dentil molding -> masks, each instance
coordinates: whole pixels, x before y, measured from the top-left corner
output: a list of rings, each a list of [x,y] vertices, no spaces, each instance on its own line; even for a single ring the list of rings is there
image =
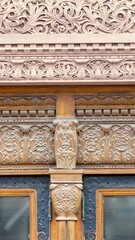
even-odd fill
[[[133,1],[115,0],[108,0],[104,1],[94,0],[58,0],[18,0],[1,0],[0,9],[0,85],[39,85],[86,84],[135,84],[135,74],[134,70],[135,62],[135,29],[134,25],[135,9],[135,5]]]

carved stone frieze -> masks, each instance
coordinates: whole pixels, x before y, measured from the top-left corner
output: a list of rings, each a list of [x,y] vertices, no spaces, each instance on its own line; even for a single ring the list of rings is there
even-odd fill
[[[82,184],[51,184],[50,186],[51,194],[53,209],[57,217],[56,218],[57,221],[76,221],[77,219],[77,214],[81,204],[82,192]]]
[[[53,133],[52,129],[48,125],[40,126],[25,126],[27,125],[17,126],[6,126],[2,125],[4,126],[0,126],[0,164],[4,165],[15,164],[50,164],[54,163],[54,159],[53,138]]]
[[[56,163],[58,168],[75,168],[76,164],[77,146],[77,138],[76,127],[78,122],[77,121],[72,119],[70,120],[59,119],[54,121],[55,129],[55,151]]]
[[[135,128],[130,125],[113,125],[109,127],[105,126],[98,125],[94,124],[96,125],[85,125],[80,128],[78,135],[79,148],[78,163],[87,164],[135,164]]]
[[[0,63],[0,81],[4,83],[5,81],[12,82],[18,82],[30,81],[35,82],[60,81],[65,80],[75,82],[79,80],[83,81],[90,82],[94,80],[100,80],[98,81],[107,80],[108,82],[111,80],[117,81],[126,80],[132,81],[135,80],[135,59],[127,59],[129,58],[123,60],[119,59],[109,60],[105,59],[94,59],[80,58],[72,59],[64,58],[60,60],[56,58],[56,60],[42,60],[36,59],[23,61],[1,60]]]
[[[13,0],[2,0],[0,7],[1,20],[0,25],[0,33],[4,34],[7,33],[27,33],[31,34],[42,33],[52,34],[54,33],[59,34],[68,33],[72,34],[73,33],[122,33],[127,32],[131,33],[135,32],[134,22],[134,18],[135,6],[134,1],[130,0],[125,1],[113,0],[106,0],[102,1],[96,0],[67,0],[69,1],[61,0],[58,1],[54,0]]]

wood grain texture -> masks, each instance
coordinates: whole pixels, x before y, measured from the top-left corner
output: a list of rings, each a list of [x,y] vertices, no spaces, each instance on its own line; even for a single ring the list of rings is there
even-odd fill
[[[0,189],[0,197],[23,197],[27,196],[30,197],[30,237],[31,235],[30,239],[33,240],[37,240],[37,194],[36,190],[35,190],[31,188],[23,188],[25,189],[17,188],[2,188],[4,189]]]
[[[135,190],[132,188],[107,188],[103,189],[100,189],[96,191],[96,240],[102,240],[103,238],[103,227],[104,229],[103,222],[103,197],[106,196],[135,196]]]

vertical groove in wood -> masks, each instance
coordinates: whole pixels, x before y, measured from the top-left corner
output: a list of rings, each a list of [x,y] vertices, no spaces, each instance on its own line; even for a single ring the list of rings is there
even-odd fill
[[[82,240],[83,238],[83,227],[82,214],[82,210],[80,207],[77,217],[78,219],[75,224],[75,236],[76,236],[75,240]]]
[[[76,240],[76,237],[75,234],[76,236],[75,232],[75,228],[76,222],[74,221],[67,221],[67,240]]]
[[[66,231],[66,221],[59,221],[57,222],[58,226],[58,239],[56,240],[67,240]]]

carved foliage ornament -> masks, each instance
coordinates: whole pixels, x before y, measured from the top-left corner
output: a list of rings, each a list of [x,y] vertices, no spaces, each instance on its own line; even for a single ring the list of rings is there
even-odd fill
[[[63,33],[104,33],[112,33],[135,32],[134,16],[135,14],[135,5],[133,0],[102,0],[104,1],[96,0],[34,0],[2,0],[0,6],[0,14],[1,18],[0,25],[0,33],[45,33],[49,34],[56,33],[56,34]]]
[[[76,130],[77,120],[56,120],[54,121],[55,129],[55,151],[56,163],[58,168],[75,168],[76,164],[77,146],[77,135]]]
[[[76,221],[77,219],[77,214],[81,203],[82,191],[82,184],[58,184],[60,185],[55,184],[51,184],[50,188],[51,190],[51,195],[53,208],[56,215],[56,220],[62,220],[69,221],[67,220]]]
[[[48,126],[33,126],[29,127],[11,126],[1,126],[0,129],[0,164],[50,164],[54,162],[53,149],[53,134],[51,128]]]
[[[78,163],[89,164],[134,164],[135,162],[135,129],[132,127],[128,125],[123,126],[115,125],[109,128],[107,128],[97,125],[92,126],[88,125],[86,125],[81,128],[79,132],[79,158]]]
[[[79,59],[74,60],[63,58],[65,59],[57,60],[50,62],[46,60],[39,60],[35,59],[22,62],[14,62],[7,60],[0,60],[0,79],[2,82],[7,81],[16,81],[18,82],[26,80],[33,81],[56,81],[67,80],[71,81],[84,80],[88,81],[95,80],[120,80],[135,79],[135,60],[133,59],[122,60],[120,59],[109,60],[95,59],[89,60],[83,59],[79,60]]]

